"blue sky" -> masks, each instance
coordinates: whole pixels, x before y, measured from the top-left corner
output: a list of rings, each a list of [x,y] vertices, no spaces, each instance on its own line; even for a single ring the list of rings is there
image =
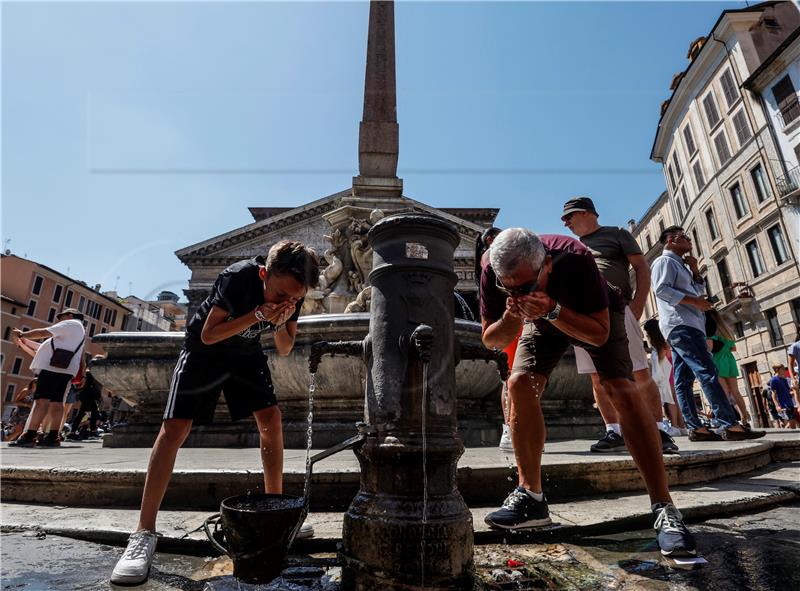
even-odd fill
[[[103,288],[150,298],[164,288],[182,294],[190,273],[173,254],[176,250],[252,222],[247,206],[295,206],[349,187],[357,168],[357,130],[361,115],[368,11],[368,3],[96,2],[4,3],[2,9],[2,236],[9,249]],[[664,188],[660,167],[648,160],[661,102],[668,97],[671,75],[685,68],[688,43],[709,31],[723,9],[744,7],[744,3],[678,2],[507,3],[399,2],[396,7],[398,110],[401,137],[399,169],[408,196],[439,207],[500,207],[499,226],[524,225],[543,233],[560,231],[559,212],[564,201],[578,193],[592,196],[601,212],[601,223],[619,225],[640,216]]]

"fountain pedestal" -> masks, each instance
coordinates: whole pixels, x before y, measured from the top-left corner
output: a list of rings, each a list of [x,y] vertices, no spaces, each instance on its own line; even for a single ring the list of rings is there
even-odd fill
[[[370,230],[369,238],[374,254],[370,283],[373,287],[370,329],[365,345],[368,368],[364,430],[367,442],[356,452],[361,468],[360,490],[344,517],[342,550],[343,588],[361,590],[464,589],[471,583],[473,539],[471,515],[456,486],[456,466],[464,448],[457,429],[455,378],[455,345],[452,292],[457,279],[453,269],[453,254],[459,240],[455,228],[440,218],[422,215],[400,215],[383,219]]]

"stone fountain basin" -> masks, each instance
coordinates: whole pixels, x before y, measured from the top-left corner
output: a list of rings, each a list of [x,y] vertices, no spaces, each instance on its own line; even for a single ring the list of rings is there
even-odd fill
[[[128,428],[116,429],[114,435],[104,438],[104,445],[134,447],[151,445],[160,423],[172,374],[184,337],[183,333],[141,333],[120,332],[95,335],[92,341],[105,347],[108,357],[93,363],[92,371],[105,387],[137,406]],[[362,340],[368,333],[370,314],[331,314],[304,316],[299,319],[296,346],[287,357],[275,355],[271,335],[264,335],[262,343],[268,354],[268,361],[284,421],[284,433],[287,447],[304,447],[309,384],[308,357],[311,344],[318,341]],[[315,397],[314,447],[328,447],[354,434],[356,422],[363,420],[367,368],[362,359],[325,355],[319,367]],[[456,367],[456,394],[458,398],[459,432],[467,445],[495,444],[502,420],[499,401],[500,379],[494,364],[480,360],[462,360]],[[214,427],[198,427],[187,442],[189,446],[257,445],[257,437],[252,420],[235,423],[230,420],[222,396],[215,416]],[[480,344],[481,326],[475,322],[455,320],[455,336],[459,342]]]

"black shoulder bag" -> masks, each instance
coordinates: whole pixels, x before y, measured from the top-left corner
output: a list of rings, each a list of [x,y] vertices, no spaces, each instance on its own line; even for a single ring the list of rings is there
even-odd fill
[[[68,368],[74,356],[83,344],[82,340],[74,351],[68,349],[56,348],[54,347],[54,338],[51,342],[52,353],[50,361],[50,365],[57,368],[64,369]]]

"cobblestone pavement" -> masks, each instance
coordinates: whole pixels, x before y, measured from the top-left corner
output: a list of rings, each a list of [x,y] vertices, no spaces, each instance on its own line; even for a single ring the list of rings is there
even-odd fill
[[[701,552],[708,561],[707,565],[689,570],[676,568],[672,563],[661,558],[650,531],[635,531],[611,535],[577,539],[562,544],[490,545],[476,547],[475,563],[484,589],[535,589],[649,591],[697,590],[702,591],[783,591],[800,587],[800,502],[753,514],[714,519],[690,526],[697,535]],[[107,579],[121,548],[52,536],[40,538],[30,533],[5,533],[0,538],[2,546],[2,590],[39,591],[92,591],[113,589]],[[136,589],[143,591],[256,591],[267,587],[239,584],[231,575],[231,563],[225,558],[210,558],[159,553],[156,557],[150,581]],[[337,570],[333,554],[302,557],[304,564],[314,562],[335,579]],[[518,578],[512,584],[509,576]],[[282,589],[294,588],[287,584]]]

